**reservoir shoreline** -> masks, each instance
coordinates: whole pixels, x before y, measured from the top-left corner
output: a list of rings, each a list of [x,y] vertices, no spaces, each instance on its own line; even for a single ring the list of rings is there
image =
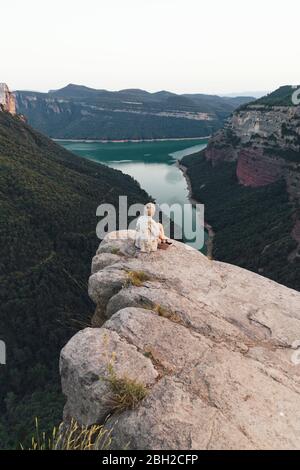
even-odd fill
[[[181,170],[186,181],[187,182],[188,196],[190,203],[194,206],[197,204],[201,204],[201,202],[196,200],[193,196],[193,192],[192,188],[191,181],[187,173],[187,167],[185,167],[178,159],[176,162],[177,167]],[[204,221],[204,226],[208,234],[208,238],[205,242],[205,243],[207,250],[207,256],[209,259],[213,259],[213,242],[215,234],[215,233],[211,225]]]
[[[106,140],[100,139],[66,139],[52,138],[53,141],[58,142],[84,143],[135,143],[152,142],[156,142],[179,141],[191,141],[195,140],[201,141],[210,139],[211,136],[207,136],[205,137],[186,137],[170,138],[136,139],[130,139],[112,140],[104,139]]]

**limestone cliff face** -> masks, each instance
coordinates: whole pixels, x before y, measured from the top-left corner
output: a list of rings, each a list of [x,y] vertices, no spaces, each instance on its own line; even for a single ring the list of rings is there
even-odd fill
[[[275,107],[269,108],[256,105],[249,105],[244,109],[235,112],[225,125],[211,140],[205,152],[206,158],[214,163],[221,161],[237,161],[237,174],[239,182],[246,186],[258,187],[271,183],[284,176],[288,181],[295,179],[295,173],[299,173],[300,163],[300,106],[282,107]],[[291,189],[291,193],[298,198],[297,190]]]
[[[42,107],[48,113],[54,114],[59,115],[57,114],[65,113],[70,115],[72,112],[72,107],[67,100],[51,98],[45,98],[45,93],[23,92],[16,91],[16,98],[17,108],[23,112],[30,114],[34,109],[37,113]]]
[[[265,186],[284,178],[287,184],[287,188],[291,201],[295,204],[295,209],[299,208],[300,202],[300,106],[276,106],[268,107],[256,104],[250,104],[243,109],[236,111],[221,130],[216,133],[211,140],[205,152],[205,157],[215,165],[222,161],[237,162],[236,171],[238,182],[245,186],[256,187]],[[294,218],[295,228],[292,233],[293,238],[299,242],[298,230],[297,228],[300,222],[300,216],[299,211],[295,210]]]
[[[300,293],[294,291],[258,275],[228,264],[208,260],[205,256],[177,241],[169,250],[144,255],[136,250],[133,242],[134,232],[123,233],[113,232],[101,243],[92,264],[92,274],[89,281],[89,294],[97,305],[92,328],[87,328],[76,334],[62,350],[60,364],[63,391],[66,396],[65,420],[73,417],[83,424],[104,423],[112,430],[113,448],[155,449],[295,449],[300,447],[300,369],[296,348],[300,339]],[[148,392],[135,408],[118,413],[112,412],[112,389],[108,379],[111,366],[117,378],[129,378],[143,385]],[[145,275],[142,283],[134,283],[132,275],[141,271]]]
[[[3,110],[8,112],[12,114],[16,114],[16,100],[14,95],[9,90],[8,86],[4,83],[0,83],[0,107],[2,106]]]

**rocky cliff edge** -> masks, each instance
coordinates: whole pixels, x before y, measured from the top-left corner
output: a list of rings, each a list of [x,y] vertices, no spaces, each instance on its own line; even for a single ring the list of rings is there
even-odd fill
[[[8,87],[5,83],[0,83],[0,111],[2,110],[1,109],[8,112],[12,114],[16,114],[16,100],[14,94],[10,92],[9,88]]]
[[[167,252],[162,250],[149,254],[143,254],[134,249],[134,232],[128,232],[125,240],[123,232],[113,232],[101,243],[92,264],[92,274],[89,281],[89,294],[97,306],[92,327],[82,330],[71,339],[61,352],[60,367],[63,391],[67,399],[64,419],[74,418],[81,424],[105,423],[112,431],[112,448],[151,449],[295,449],[300,447],[300,367],[297,352],[300,341],[300,293],[246,270],[224,263],[208,260],[204,255],[177,241]],[[116,379],[132,381],[146,390],[139,402],[131,409],[116,411],[114,406],[111,373]]]

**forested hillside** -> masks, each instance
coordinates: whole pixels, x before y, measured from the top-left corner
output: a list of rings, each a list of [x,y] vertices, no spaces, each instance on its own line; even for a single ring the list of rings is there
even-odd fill
[[[286,85],[288,86],[283,86],[263,97],[257,100],[253,103],[254,107],[260,107],[264,106],[269,107],[279,106],[284,107],[288,107],[293,105],[292,98],[293,92],[300,88],[300,87]],[[247,107],[247,105],[244,105],[245,110]]]
[[[202,137],[210,135],[215,131],[220,128],[225,118],[229,116],[237,107],[252,100],[252,97],[238,97],[232,98],[201,94],[189,94],[179,95],[166,91],[151,93],[143,90],[135,89],[116,91],[99,90],[72,84],[58,90],[51,90],[47,93],[16,91],[17,108],[19,113],[25,114],[30,124],[35,128],[53,138],[72,139],[100,139],[109,140],[167,138],[190,137]]]
[[[284,179],[259,188],[245,187],[239,184],[236,174],[236,162],[222,162],[215,166],[205,159],[205,151],[201,154],[185,157],[181,163],[187,167],[187,173],[192,185],[194,198],[205,204],[205,217],[207,222],[212,225],[215,232],[213,254],[215,259],[237,265],[261,274],[283,284],[298,290],[300,289],[300,267],[299,258],[288,261],[288,257],[297,247],[297,242],[292,238],[291,233],[294,225],[293,216],[295,210],[290,202]]]
[[[0,111],[0,332],[0,339],[6,342],[7,350],[7,366],[0,366],[0,448],[15,447],[20,442],[25,443],[34,426],[34,417],[38,415],[42,429],[48,429],[61,420],[63,401],[59,385],[58,359],[61,348],[77,329],[89,324],[93,306],[87,295],[87,284],[91,259],[99,242],[96,237],[96,207],[103,202],[117,204],[119,194],[128,195],[128,203],[145,202],[149,197],[132,178],[119,172],[74,156],[25,124],[19,118]]]

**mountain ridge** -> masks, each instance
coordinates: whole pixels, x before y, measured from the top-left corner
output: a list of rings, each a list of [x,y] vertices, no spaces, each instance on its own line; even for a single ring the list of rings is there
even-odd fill
[[[287,107],[296,105],[292,101],[292,96],[295,91],[300,89],[300,85],[285,85],[280,87],[276,90],[267,94],[267,95],[260,98],[256,100],[251,104],[250,104],[249,108],[259,108],[260,106],[277,107]],[[247,104],[245,104],[243,109],[247,109]]]
[[[197,94],[177,94],[166,91],[150,92],[138,89],[128,89],[116,91],[99,90],[71,83],[65,87],[57,90],[51,90],[47,93],[19,91],[15,92],[18,112],[26,115],[30,124],[37,129],[54,138],[119,140],[126,139],[195,137],[205,137],[219,128],[225,119],[234,109],[252,99],[243,97],[225,98],[213,95]]]

